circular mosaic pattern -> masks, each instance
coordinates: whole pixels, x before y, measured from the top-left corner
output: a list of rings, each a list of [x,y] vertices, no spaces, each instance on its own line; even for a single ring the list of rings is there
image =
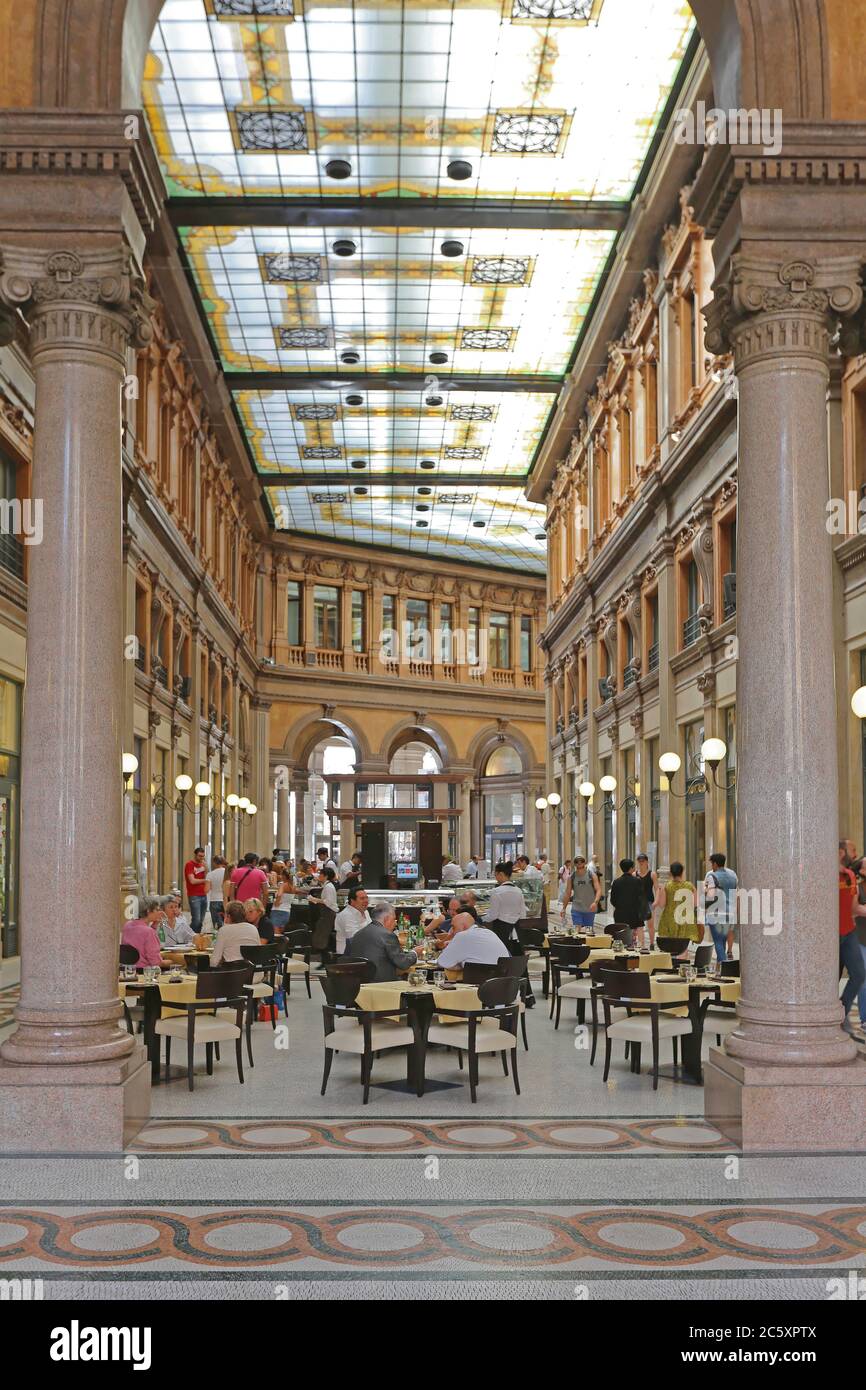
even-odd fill
[[[615,1144],[621,1139],[621,1135],[614,1130],[591,1126],[579,1127],[553,1127],[549,1132],[549,1138],[568,1147],[580,1147],[590,1145],[609,1147]]]
[[[159,1241],[160,1233],[159,1228],[145,1223],[116,1221],[110,1224],[103,1224],[82,1229],[73,1234],[70,1239],[71,1245],[77,1249],[95,1252],[103,1252],[117,1254],[143,1250]]]
[[[292,1235],[283,1225],[272,1222],[249,1220],[245,1221],[241,1218],[233,1224],[220,1226],[205,1235],[204,1242],[207,1247],[228,1252],[273,1251],[292,1243]]]
[[[29,1233],[29,1228],[23,1225],[2,1221],[0,1224],[0,1250],[8,1246],[12,1246],[16,1245],[25,1239]]]
[[[479,1225],[470,1231],[471,1238],[479,1244],[491,1249],[518,1255],[528,1251],[545,1249],[554,1243],[555,1235],[552,1231],[520,1222],[504,1221],[490,1221]]]
[[[666,1227],[653,1223],[642,1222],[639,1218],[633,1221],[612,1223],[599,1229],[599,1237],[613,1246],[626,1250],[635,1250],[644,1252],[673,1250],[684,1243],[685,1237],[682,1232],[672,1227]]]
[[[493,1126],[475,1125],[466,1125],[458,1129],[448,1129],[445,1136],[453,1143],[462,1144],[468,1147],[485,1146],[498,1147],[504,1144],[510,1145],[519,1142],[521,1136],[512,1130]]]
[[[197,1128],[180,1126],[159,1128],[148,1126],[144,1133],[143,1138],[147,1146],[158,1147],[162,1146],[171,1148],[205,1142],[210,1138],[208,1128]]]
[[[257,1128],[247,1128],[244,1132],[244,1138],[246,1142],[263,1146],[280,1147],[287,1145],[299,1145],[312,1138],[312,1133],[309,1129],[297,1128],[286,1126],[264,1126]]]
[[[694,1125],[664,1125],[654,1127],[648,1131],[650,1137],[666,1144],[689,1146],[697,1146],[712,1145],[718,1143],[723,1138],[719,1132],[709,1127]]]
[[[340,1232],[337,1238],[341,1244],[354,1251],[390,1251],[412,1249],[424,1244],[424,1232],[416,1227],[396,1222],[386,1224],[375,1222],[359,1222]]]
[[[380,1126],[371,1126],[361,1129],[353,1129],[344,1131],[344,1137],[351,1142],[373,1145],[396,1145],[412,1141],[413,1133],[410,1129]]]
[[[731,1225],[728,1229],[729,1236],[747,1245],[759,1246],[761,1249],[798,1250],[808,1249],[818,1243],[818,1235],[795,1222],[761,1221],[743,1220]]]

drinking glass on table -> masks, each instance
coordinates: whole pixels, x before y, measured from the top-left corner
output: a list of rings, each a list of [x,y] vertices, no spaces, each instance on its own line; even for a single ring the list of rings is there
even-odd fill
[[[445,973],[443,969],[436,969],[433,974],[433,982],[436,987],[441,987],[445,982]]]

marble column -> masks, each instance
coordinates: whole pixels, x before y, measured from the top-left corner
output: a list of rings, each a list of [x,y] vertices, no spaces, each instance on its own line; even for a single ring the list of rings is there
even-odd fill
[[[257,809],[255,816],[246,818],[254,823],[245,827],[245,851],[257,847],[261,854],[269,853],[273,847],[271,843],[273,832],[270,820],[272,801],[272,792],[270,781],[269,714],[272,702],[259,696],[254,696],[251,702],[252,722],[252,760],[251,775],[252,787],[251,798]]]
[[[763,897],[761,913],[753,905],[740,932],[742,987],[738,1026],[706,1067],[705,1107],[710,1120],[745,1147],[793,1149],[860,1148],[866,1143],[866,1068],[855,1059],[855,1045],[843,1031],[838,983],[837,800],[831,541],[826,524],[828,493],[827,407],[829,339],[841,316],[857,313],[862,301],[859,264],[852,258],[782,262],[739,253],[708,311],[707,346],[732,348],[739,386],[738,625],[738,859],[741,887]]]
[[[121,858],[121,746],[124,710],[124,595],[121,549],[121,391],[130,345],[142,345],[151,333],[143,284],[126,247],[115,237],[95,247],[47,251],[11,244],[0,245],[0,341],[10,341],[13,309],[28,317],[36,399],[32,490],[43,511],[43,542],[29,551],[27,670],[22,743],[21,886],[22,955],[21,1000],[16,1011],[17,1029],[0,1049],[0,1149],[120,1150],[149,1115],[149,1074],[142,1045],[122,1028],[117,986],[119,928],[117,882]],[[45,883],[62,884],[65,900],[87,908],[69,913],[58,932],[56,904]]]
[[[283,774],[278,773],[276,784],[277,806],[276,846],[282,850],[288,850],[290,846],[290,823],[289,790],[288,783]]]

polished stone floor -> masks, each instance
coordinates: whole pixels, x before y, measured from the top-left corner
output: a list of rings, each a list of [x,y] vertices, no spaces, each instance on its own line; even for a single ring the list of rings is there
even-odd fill
[[[826,1298],[828,1280],[866,1266],[866,1162],[863,1155],[741,1156],[703,1121],[701,1088],[664,1077],[654,1094],[648,1074],[633,1076],[619,1055],[607,1085],[576,1034],[571,1008],[556,1033],[542,1004],[527,1015],[530,1052],[520,1052],[521,1097],[495,1058],[482,1060],[478,1103],[473,1107],[454,1053],[431,1052],[427,1077],[448,1085],[418,1098],[382,1085],[406,1077],[403,1057],[384,1055],[376,1062],[369,1106],[362,1107],[357,1059],[336,1057],[326,1097],[319,1096],[322,1056],[321,998],[294,984],[287,1036],[259,1023],[254,1030],[255,1067],[241,1087],[227,1053],[211,1078],[200,1065],[192,1095],[183,1073],[153,1091],[153,1118],[125,1157],[0,1158],[0,1276],[43,1278],[46,1297],[121,1298],[229,1297],[266,1299],[425,1298],[632,1299]]]

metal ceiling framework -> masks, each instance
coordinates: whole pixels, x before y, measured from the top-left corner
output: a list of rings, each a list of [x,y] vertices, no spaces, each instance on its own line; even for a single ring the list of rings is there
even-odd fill
[[[522,491],[641,179],[693,31],[691,11],[677,0],[584,0],[166,0],[145,71],[145,105],[169,192],[168,211],[268,507],[279,529],[541,573],[545,569],[544,508],[527,501]]]

